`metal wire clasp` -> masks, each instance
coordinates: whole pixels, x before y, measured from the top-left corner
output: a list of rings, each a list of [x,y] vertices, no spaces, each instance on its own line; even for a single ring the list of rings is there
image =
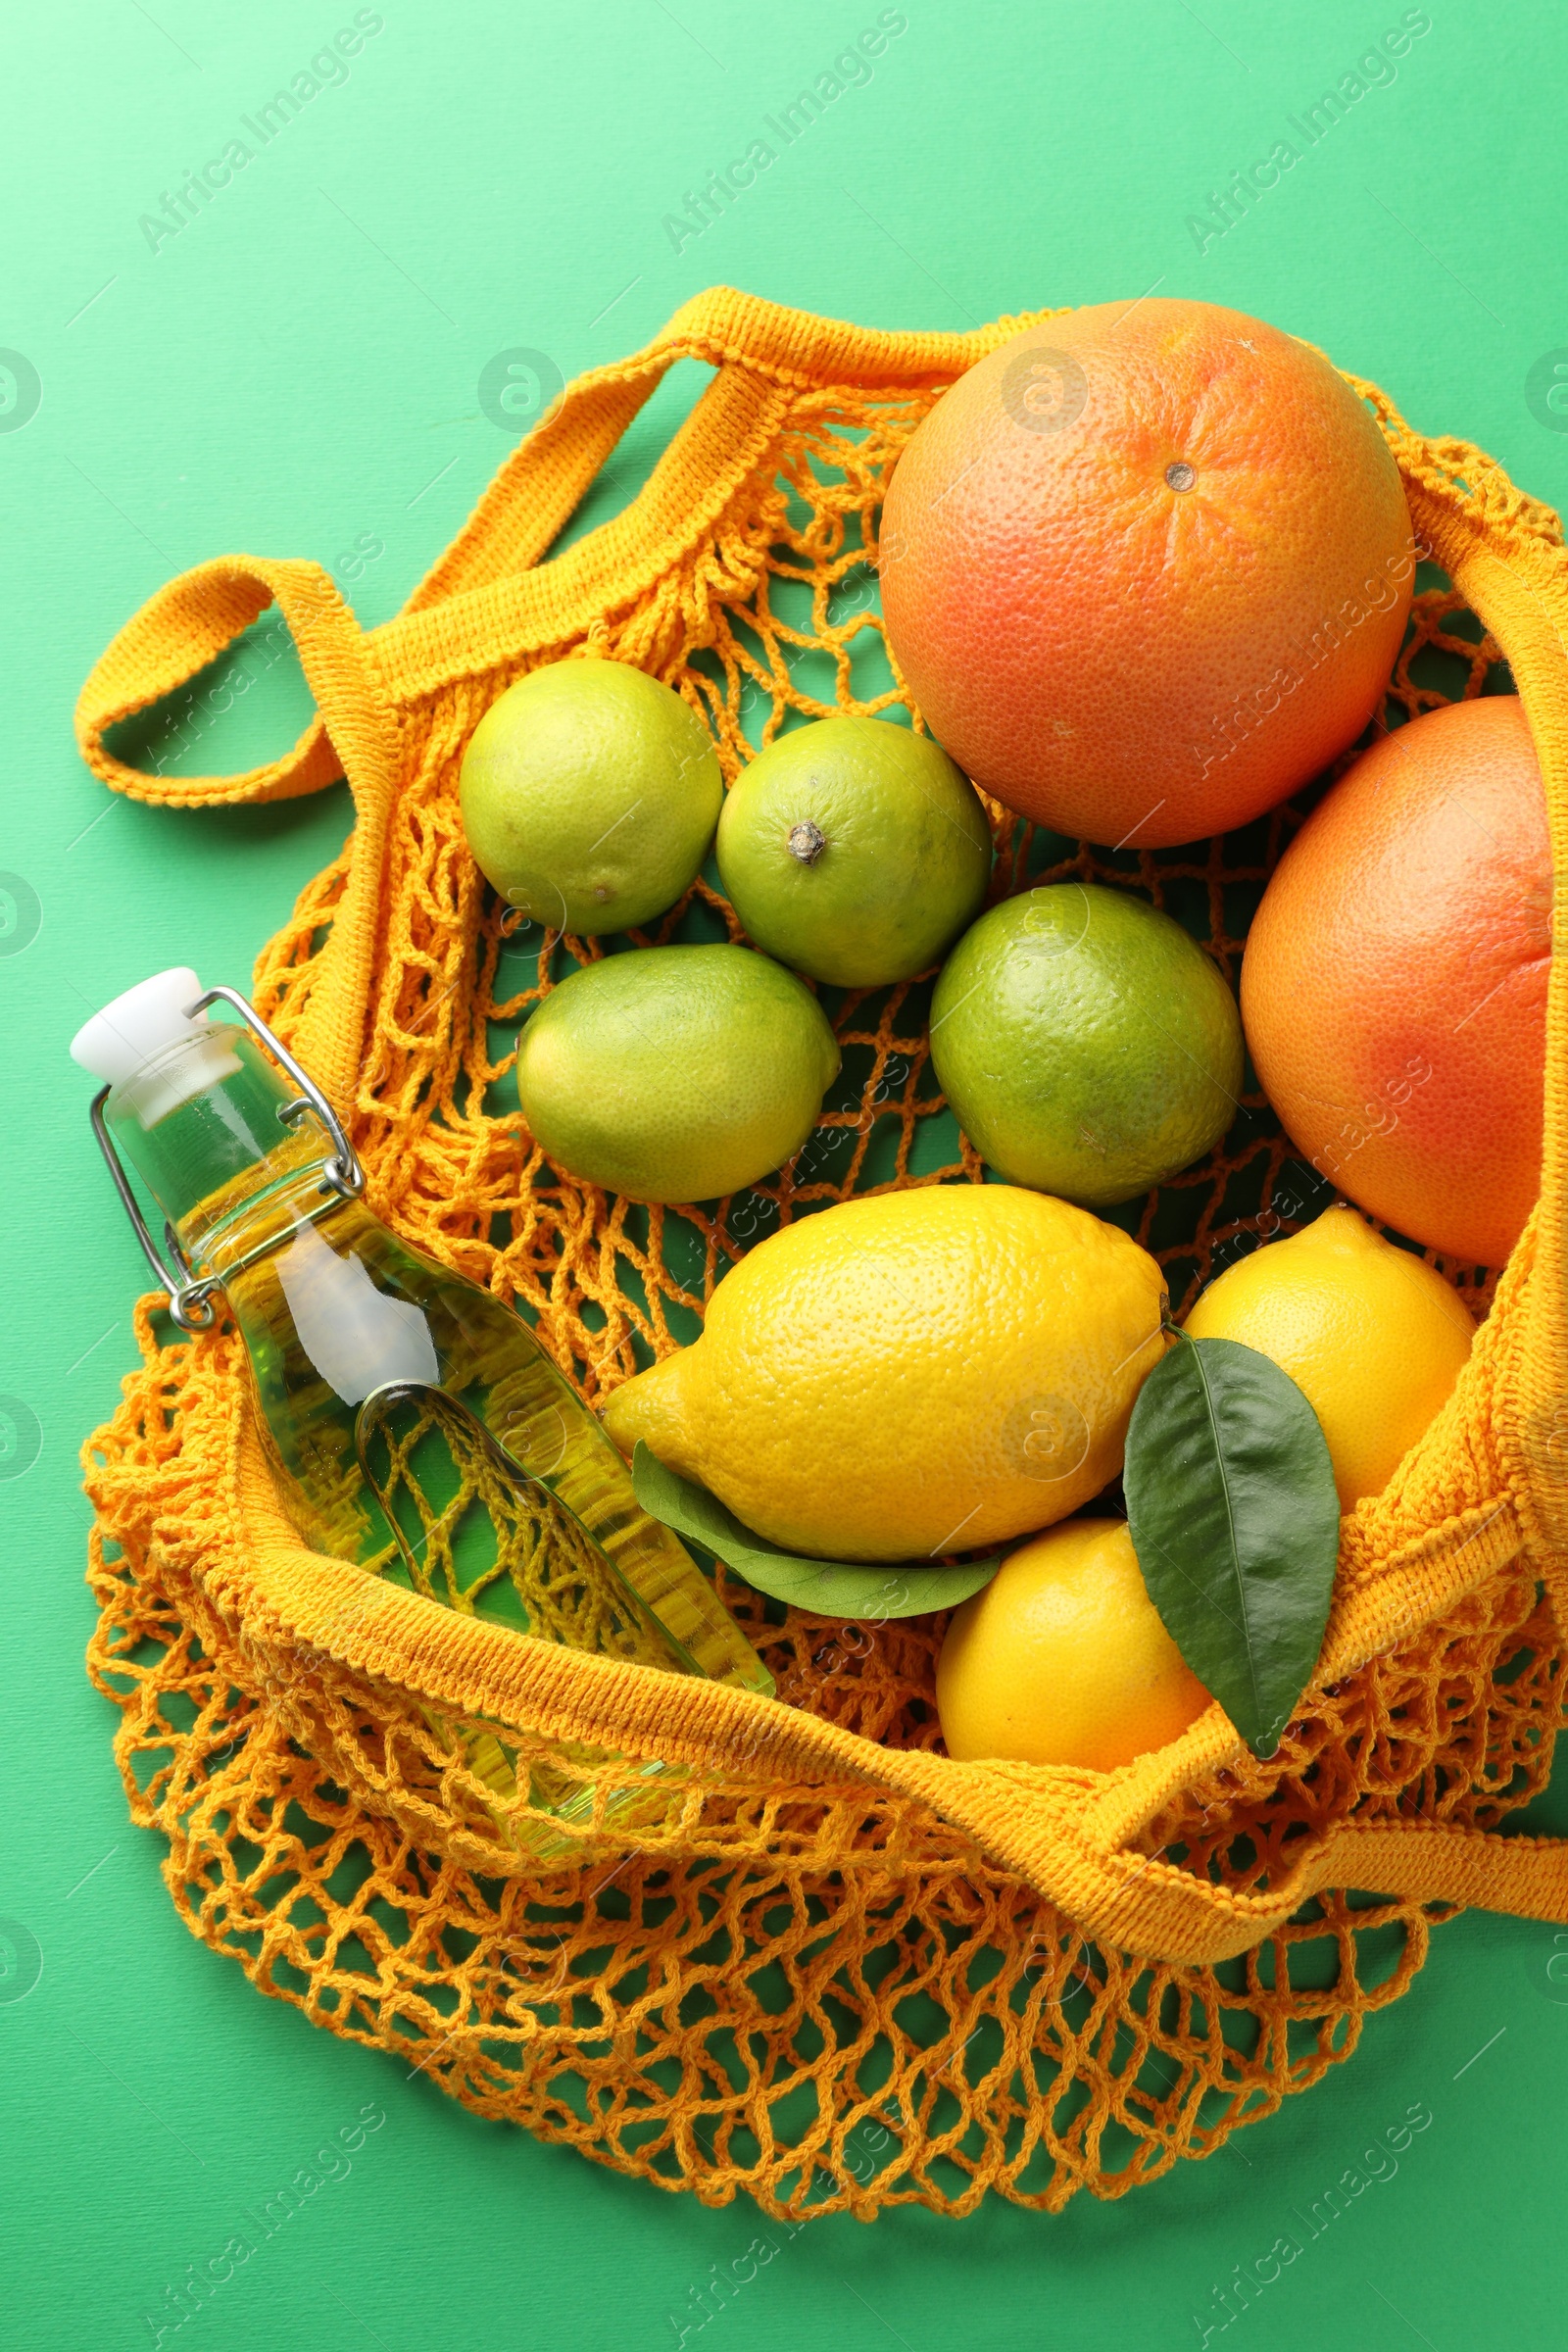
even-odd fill
[[[185,1332],[209,1328],[215,1319],[211,1299],[222,1285],[218,1277],[196,1278],[170,1222],[165,1223],[166,1246],[179,1274],[173,1276],[164,1261],[145,1221],[107,1126],[103,1110],[112,1087],[105,1086],[91,1102],[90,1116],[93,1133],[141,1249],[157,1280],[169,1295],[172,1319]],[[190,1019],[220,1000],[232,1007],[264,1044],[301,1092],[295,1100],[278,1106],[278,1120],[290,1125],[308,1112],[315,1112],[325,1128],[335,1150],[322,1168],[323,1182],[348,1199],[363,1193],[365,1171],[329,1101],[252,1006],[236,990],[220,986],[208,990],[183,1010]]]

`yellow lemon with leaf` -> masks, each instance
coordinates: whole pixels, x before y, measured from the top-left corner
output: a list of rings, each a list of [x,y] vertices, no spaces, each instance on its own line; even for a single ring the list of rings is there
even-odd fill
[[[666,1468],[709,1489],[746,1527],[790,1551],[850,1561],[910,1561],[983,1548],[1065,1517],[1116,1477],[1135,1396],[1164,1348],[1165,1280],[1157,1263],[1123,1232],[1061,1200],[1022,1189],[988,1184],[926,1187],[851,1200],[803,1217],[758,1246],[718,1284],[698,1341],[632,1379],[609,1399],[604,1425],[628,1457],[639,1439]]]
[[[1190,1338],[1229,1338],[1267,1355],[1294,1379],[1313,1406],[1328,1446],[1343,1512],[1382,1489],[1450,1395],[1474,1340],[1475,1325],[1453,1288],[1426,1262],[1383,1238],[1354,1208],[1339,1204],[1299,1232],[1257,1250],[1216,1277],[1184,1320]]]

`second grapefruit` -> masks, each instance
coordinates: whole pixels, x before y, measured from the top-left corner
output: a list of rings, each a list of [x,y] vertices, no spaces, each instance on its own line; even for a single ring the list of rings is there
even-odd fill
[[[1345,773],[1302,828],[1276,869],[1249,934],[1241,981],[1242,1017],[1259,1079],[1287,1130],[1320,1173],[1364,1208],[1408,1236],[1457,1258],[1496,1267],[1508,1257],[1540,1190],[1552,877],[1544,791],[1527,720],[1517,698],[1499,695],[1433,710],[1377,743]]]

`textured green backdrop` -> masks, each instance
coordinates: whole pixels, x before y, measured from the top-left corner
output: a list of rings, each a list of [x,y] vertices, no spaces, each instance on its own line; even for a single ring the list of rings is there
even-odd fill
[[[1562,277],[1564,26],[1548,0],[1402,12],[1393,1],[1118,0],[1103,6],[796,0],[789,10],[662,0],[471,0],[460,9],[282,0],[264,13],[203,0],[70,0],[9,22],[0,337],[0,593],[8,675],[0,984],[12,1114],[4,1128],[9,1271],[0,1345],[0,1499],[6,1585],[0,1991],[8,2340],[94,2352],[155,2342],[176,2288],[333,2137],[363,2138],[332,2180],[177,2330],[180,2351],[633,2351],[698,2340],[696,2289],[759,2234],[755,2210],[705,2211],[469,2118],[395,2064],[316,2033],[184,1935],[163,1895],[155,1840],[129,1829],[109,1750],[113,1711],[85,1686],[79,1439],[116,1397],[141,1268],[92,1151],[67,1039],[90,1006],[166,962],[244,985],[255,951],[346,830],[344,788],[271,811],[172,815],[109,799],[76,760],[69,725],[76,686],[110,633],[171,573],[223,549],[319,558],[368,621],[387,616],[466,514],[544,385],[634,347],[712,280],[875,324],[956,327],[1009,310],[1135,295],[1153,285],[1259,312],[1386,385],[1416,424],[1473,437],[1548,501],[1568,494],[1568,418],[1548,398],[1568,335]],[[1249,2352],[1557,2342],[1568,1989],[1551,1984],[1552,1930],[1474,1916],[1447,1928],[1410,1997],[1369,2025],[1358,2058],[1286,2112],[1129,2201],[1046,2219],[996,2204],[956,2227],[915,2212],[769,2232],[777,2255],[699,2331],[705,2352],[791,2346],[1153,2347],[1202,2341],[1193,2318],[1414,2106],[1432,2120],[1233,2326]],[[293,737],[308,706],[291,659],[264,638],[243,699],[197,702],[154,743],[181,769],[238,768]],[[886,47],[788,146],[763,127],[879,20]],[[658,395],[592,510],[623,502],[696,387],[688,365]],[[678,220],[690,196],[760,138],[781,151],[720,218]],[[1209,198],[1285,138],[1305,152],[1220,235]],[[1393,78],[1356,61],[1401,23],[1413,35]],[[1337,87],[1345,105],[1312,145],[1290,126]],[[179,189],[211,163],[206,206]]]

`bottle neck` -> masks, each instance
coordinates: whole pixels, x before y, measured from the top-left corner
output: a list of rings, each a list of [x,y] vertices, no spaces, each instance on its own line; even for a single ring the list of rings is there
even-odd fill
[[[119,1150],[142,1177],[195,1272],[221,1280],[306,1223],[316,1223],[341,1204],[342,1197],[322,1176],[331,1149],[309,1114],[292,1121],[279,1115],[298,1100],[246,1029],[215,1024],[207,1035],[178,1041],[110,1093],[104,1113]]]

